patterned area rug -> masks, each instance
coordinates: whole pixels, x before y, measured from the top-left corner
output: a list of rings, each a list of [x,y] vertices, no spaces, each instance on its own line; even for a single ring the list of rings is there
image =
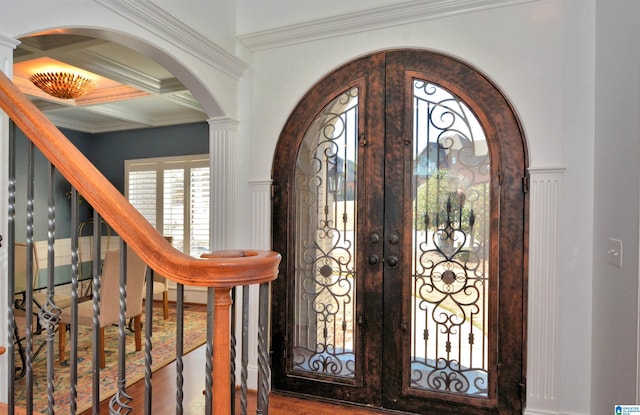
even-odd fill
[[[170,309],[169,319],[164,321],[161,308],[154,308],[152,344],[152,372],[175,360],[175,330],[176,314],[174,309]],[[81,413],[92,406],[92,337],[90,327],[79,326],[77,406],[77,413]],[[100,400],[108,399],[116,393],[118,369],[117,355],[118,327],[112,326],[105,329],[105,352],[106,368],[100,371]],[[185,305],[184,330],[184,354],[206,343],[206,312],[191,310]],[[57,336],[56,332],[55,343],[55,407],[55,413],[70,413],[70,400],[69,385],[70,373],[68,360],[58,363]],[[34,394],[34,411],[48,413],[46,370],[46,346],[33,361]],[[127,386],[144,378],[144,332],[142,350],[135,352],[134,333],[126,330],[126,369]],[[16,406],[24,407],[26,395],[25,378],[16,382]],[[45,333],[34,339],[34,349],[45,340]],[[67,360],[69,352],[69,342],[67,342]]]

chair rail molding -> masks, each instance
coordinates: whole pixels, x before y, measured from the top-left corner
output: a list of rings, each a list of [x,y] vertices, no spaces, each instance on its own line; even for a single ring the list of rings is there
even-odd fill
[[[557,367],[557,342],[556,335],[558,322],[557,309],[557,266],[558,248],[557,244],[558,202],[564,168],[560,167],[529,168],[530,181],[529,236],[528,324],[527,399],[527,415],[557,414],[557,393],[556,389]]]

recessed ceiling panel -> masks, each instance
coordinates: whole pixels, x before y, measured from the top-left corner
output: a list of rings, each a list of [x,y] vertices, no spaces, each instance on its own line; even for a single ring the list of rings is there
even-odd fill
[[[57,34],[42,34],[21,39],[21,43],[14,53],[14,83],[58,126],[88,132],[99,132],[142,128],[205,121],[207,116],[190,92],[167,70],[149,58],[132,50],[126,46],[84,36]],[[95,89],[75,99],[61,99],[52,97],[35,87],[28,79],[34,72],[45,71],[69,71],[91,77],[98,84]]]

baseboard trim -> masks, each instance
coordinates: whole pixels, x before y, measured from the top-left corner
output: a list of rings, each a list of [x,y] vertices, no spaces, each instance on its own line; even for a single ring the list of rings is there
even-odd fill
[[[527,408],[526,408],[523,414],[524,415],[590,415],[586,413],[576,412],[551,411],[543,409]]]
[[[524,412],[524,415],[560,415],[559,412],[553,411],[534,409],[526,408]]]

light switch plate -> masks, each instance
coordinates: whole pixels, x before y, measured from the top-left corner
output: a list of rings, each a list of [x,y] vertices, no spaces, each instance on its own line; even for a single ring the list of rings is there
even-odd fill
[[[618,239],[612,238],[608,238],[608,245],[607,250],[608,262],[613,265],[620,267],[622,267],[622,260],[623,248],[622,241]]]

